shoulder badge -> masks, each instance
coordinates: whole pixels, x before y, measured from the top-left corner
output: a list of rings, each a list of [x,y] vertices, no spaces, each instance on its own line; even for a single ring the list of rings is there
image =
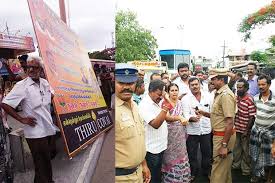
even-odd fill
[[[227,90],[223,90],[222,93],[223,95],[227,95],[228,94]]]

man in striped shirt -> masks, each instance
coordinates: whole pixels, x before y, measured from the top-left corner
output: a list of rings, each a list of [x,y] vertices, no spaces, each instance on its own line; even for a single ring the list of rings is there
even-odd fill
[[[260,93],[254,97],[255,104],[257,108],[255,123],[252,128],[251,132],[250,141],[250,145],[249,149],[252,160],[252,165],[253,171],[252,169],[253,177],[251,182],[271,182],[269,178],[270,178],[272,168],[271,167],[275,165],[275,98],[274,94],[270,90],[271,80],[270,76],[262,75],[258,77],[258,84]]]
[[[249,83],[244,79],[242,78],[238,80],[237,85],[237,104],[238,110],[235,118],[236,140],[233,157],[234,157],[232,167],[236,169],[241,168],[243,176],[244,175],[250,175],[250,169],[251,169],[249,153],[249,138],[250,130],[252,126],[255,119],[256,111],[256,107],[253,100],[252,96],[248,95]]]

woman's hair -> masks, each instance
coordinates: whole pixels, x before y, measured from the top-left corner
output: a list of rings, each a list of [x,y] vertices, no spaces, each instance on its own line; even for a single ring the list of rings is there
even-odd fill
[[[174,86],[175,86],[179,89],[178,85],[174,83],[172,83],[168,86],[167,91],[168,93],[173,85]]]

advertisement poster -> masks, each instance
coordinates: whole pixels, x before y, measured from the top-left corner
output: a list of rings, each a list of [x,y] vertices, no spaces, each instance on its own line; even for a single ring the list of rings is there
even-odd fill
[[[28,0],[29,7],[41,55],[43,59],[47,78],[55,93],[54,102],[56,111],[58,115],[59,123],[69,156],[72,157],[79,151],[94,140],[99,134],[111,128],[113,124],[94,72],[88,56],[88,52],[83,46],[83,45],[75,33],[70,30],[66,24],[41,0]]]

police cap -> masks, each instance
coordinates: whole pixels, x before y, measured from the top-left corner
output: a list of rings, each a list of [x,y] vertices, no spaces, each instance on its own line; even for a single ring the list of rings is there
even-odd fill
[[[217,68],[209,70],[209,78],[210,80],[215,77],[220,75],[221,76],[227,76],[228,70],[229,69],[223,68]]]
[[[120,82],[125,83],[132,83],[137,81],[138,77],[138,70],[133,65],[124,63],[117,63],[115,69],[115,79]]]

